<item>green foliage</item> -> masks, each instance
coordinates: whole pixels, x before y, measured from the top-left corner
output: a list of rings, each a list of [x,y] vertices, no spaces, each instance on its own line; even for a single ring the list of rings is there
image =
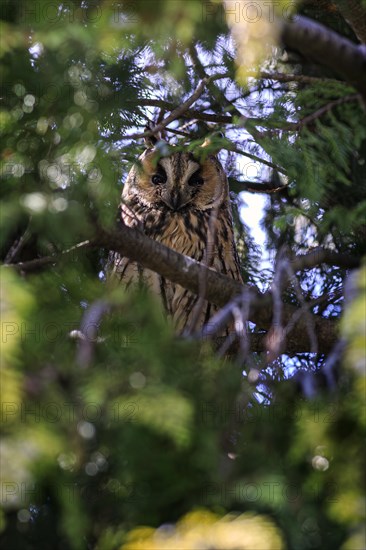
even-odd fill
[[[123,295],[120,289],[112,301],[120,305],[101,326],[92,366],[84,369],[77,361],[77,344],[67,337],[71,319],[78,325],[82,312],[73,297],[79,284],[69,285],[65,297],[55,289],[55,274],[32,277],[23,289],[23,295],[39,295],[36,312],[22,329],[20,377],[21,386],[27,389],[27,397],[17,403],[9,396],[3,403],[2,481],[4,506],[8,516],[4,539],[10,549],[19,540],[34,540],[37,547],[84,548],[84,537],[95,541],[99,549],[118,548],[131,528],[141,525],[157,527],[163,523],[178,521],[181,516],[198,507],[211,509],[220,515],[228,511],[257,512],[260,525],[262,513],[275,519],[291,548],[307,548],[310,540],[315,547],[335,547],[345,538],[348,527],[359,527],[362,521],[358,504],[362,487],[363,457],[360,443],[364,420],[360,414],[363,397],[358,374],[349,389],[336,397],[325,397],[309,403],[293,392],[293,385],[276,387],[276,401],[271,405],[259,404],[254,397],[254,389],[245,379],[241,383],[241,402],[236,402],[241,376],[240,366],[217,360],[209,348],[190,344],[175,337],[152,301],[146,296]],[[39,285],[51,291],[40,298]],[[269,534],[269,527],[263,527],[263,542]],[[98,291],[96,282],[89,292],[95,296]],[[43,522],[50,514],[53,518],[46,528]],[[18,511],[18,528],[11,511]],[[360,323],[359,313],[353,312],[355,322]],[[88,287],[81,293],[87,299]],[[222,539],[230,541],[229,532]],[[43,547],[39,542],[42,531]]]

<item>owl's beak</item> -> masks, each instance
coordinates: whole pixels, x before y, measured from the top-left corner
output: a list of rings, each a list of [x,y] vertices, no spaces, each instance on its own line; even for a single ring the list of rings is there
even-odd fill
[[[180,193],[174,193],[167,197],[162,198],[164,202],[171,210],[176,211],[177,211],[187,204],[187,201],[184,201],[184,199],[181,195]]]

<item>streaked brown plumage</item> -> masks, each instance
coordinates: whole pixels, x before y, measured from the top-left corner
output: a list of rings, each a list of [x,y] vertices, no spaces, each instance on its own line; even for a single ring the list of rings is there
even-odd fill
[[[215,156],[209,155],[204,161],[199,161],[189,152],[175,152],[169,156],[161,157],[154,148],[149,148],[139,158],[139,163],[132,168],[125,183],[122,195],[121,214],[123,222],[128,226],[141,228],[146,235],[181,253],[200,261],[204,260],[207,253],[208,234],[214,237],[210,268],[241,282],[240,273],[233,233],[232,219],[227,178],[219,161]],[[164,307],[179,333],[191,326],[193,319],[196,328],[202,327],[218,309],[215,305],[204,301],[197,306],[199,298],[191,292],[130,260],[115,253],[113,274],[126,284],[142,281],[160,297]]]

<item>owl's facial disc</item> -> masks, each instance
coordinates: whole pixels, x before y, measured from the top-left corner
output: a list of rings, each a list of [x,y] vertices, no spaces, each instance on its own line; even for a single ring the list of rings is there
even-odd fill
[[[127,201],[137,196],[140,203],[161,210],[166,209],[180,215],[187,209],[206,210],[219,206],[225,198],[227,189],[227,181],[223,170],[217,159],[209,157],[201,161],[194,157],[192,153],[179,151],[169,156],[157,158],[157,152],[147,150],[140,158],[141,162],[140,168],[135,167],[130,173],[125,185],[124,196]]]
[[[204,180],[201,174],[201,168],[199,164],[193,161],[188,163],[184,166],[184,171],[178,169],[179,167],[173,162],[164,162],[164,158],[157,164],[155,172],[151,176],[151,184],[156,187],[156,192],[161,202],[171,210],[175,212],[181,210],[193,200],[197,193],[199,188],[204,185]]]

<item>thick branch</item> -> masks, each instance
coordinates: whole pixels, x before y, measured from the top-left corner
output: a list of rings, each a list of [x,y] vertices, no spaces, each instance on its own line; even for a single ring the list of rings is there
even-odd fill
[[[343,37],[319,23],[302,16],[297,16],[291,22],[282,22],[282,30],[281,34],[283,42],[288,46],[296,50],[318,62],[332,69],[343,77],[366,97],[366,49],[364,45],[358,46],[349,40]]]
[[[361,42],[366,43],[366,10],[359,0],[337,0],[337,4],[340,12],[352,28],[354,32],[360,41]]]
[[[271,327],[273,306],[271,292],[262,295],[255,287],[243,285],[206,267],[198,262],[186,256],[180,254],[158,242],[152,240],[136,230],[123,225],[119,231],[98,233],[98,243],[102,246],[113,250],[159,273],[166,278],[198,294],[200,289],[200,280],[203,275],[207,282],[204,294],[205,298],[221,307],[231,300],[245,291],[250,298],[249,320],[256,324],[259,328],[267,330]],[[334,322],[314,315],[312,320],[318,337],[320,353],[327,353],[332,347],[336,340],[336,330]],[[290,341],[297,342],[299,352],[309,351],[310,347],[306,321],[303,314],[298,320],[289,336]],[[284,304],[282,320],[285,325],[300,311],[295,306]]]
[[[339,253],[319,247],[318,247],[304,255],[299,255],[292,259],[291,264],[293,271],[299,271],[305,269],[311,269],[323,263],[349,269],[359,267],[360,263],[360,259],[349,254]]]
[[[137,230],[122,225],[117,231],[106,231],[98,229],[98,238],[78,245],[71,250],[83,247],[102,247],[113,250],[150,269],[159,273],[166,278],[188,289],[196,294],[200,292],[200,282],[203,276],[207,281],[204,293],[205,298],[221,307],[237,296],[244,294],[250,298],[249,320],[257,325],[259,329],[268,330],[272,326],[273,316],[273,301],[271,292],[262,294],[253,286],[243,285],[225,276],[210,269],[189,257],[182,255],[158,242],[151,239]],[[297,307],[287,304],[282,305],[282,321],[284,325],[298,318],[287,338],[291,351],[305,352],[309,351],[310,346],[305,315],[300,315]],[[319,353],[328,353],[337,339],[335,322],[313,314],[312,319],[318,339]],[[59,256],[54,256],[12,266],[22,271],[31,270],[42,265],[54,264],[66,255],[61,253]]]

